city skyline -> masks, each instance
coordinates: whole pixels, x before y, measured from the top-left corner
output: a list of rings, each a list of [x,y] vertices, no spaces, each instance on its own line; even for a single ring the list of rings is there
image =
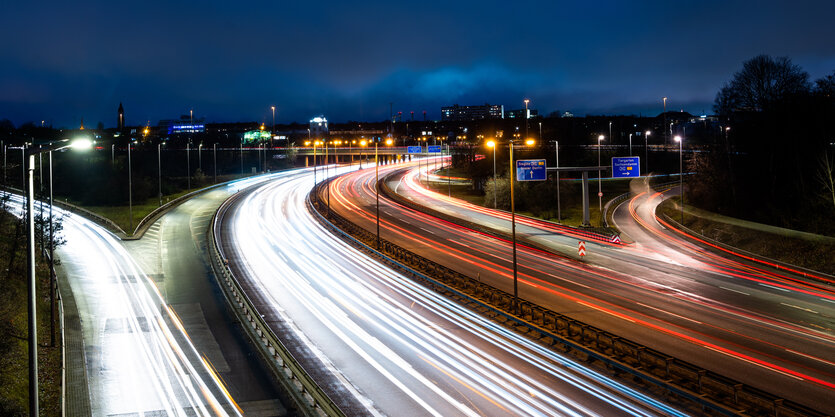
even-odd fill
[[[373,3],[360,4],[266,5],[241,9],[218,1],[196,7],[149,2],[140,6],[92,2],[82,7],[57,3],[50,7],[4,4],[1,34],[8,39],[27,39],[11,45],[0,61],[0,116],[18,124],[43,121],[56,127],[77,127],[82,117],[87,125],[116,126],[115,109],[122,101],[127,125],[153,124],[194,110],[194,116],[216,121],[271,121],[271,106],[276,106],[276,123],[305,122],[314,115],[325,114],[332,121],[387,119],[391,102],[396,111],[439,120],[442,105],[502,104],[507,109],[521,108],[524,97],[544,116],[554,111],[570,111],[576,115],[627,114],[654,116],[662,112],[661,97],[668,97],[667,110],[710,113],[716,92],[739,70],[742,62],[758,54],[789,57],[816,79],[833,72],[835,53],[828,39],[835,38],[835,30],[827,22],[835,7],[827,2],[803,2],[789,6],[777,1],[751,5],[708,2],[671,6],[659,1],[626,6],[610,1],[589,6],[545,4],[518,10],[499,3],[469,2],[421,5]],[[36,16],[40,24],[35,25],[22,16]]]

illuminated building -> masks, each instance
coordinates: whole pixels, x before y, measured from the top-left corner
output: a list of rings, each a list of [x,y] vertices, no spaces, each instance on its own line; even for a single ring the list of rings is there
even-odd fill
[[[500,119],[504,118],[504,110],[503,105],[492,105],[488,104],[469,106],[460,106],[457,104],[441,108],[442,120],[447,121],[469,121],[491,119]]]

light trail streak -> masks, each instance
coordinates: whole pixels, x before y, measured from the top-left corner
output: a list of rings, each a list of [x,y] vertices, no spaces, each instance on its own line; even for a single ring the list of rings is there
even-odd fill
[[[257,188],[242,200],[227,222],[235,256],[248,279],[253,281],[283,319],[292,321],[292,328],[304,339],[309,339],[321,353],[325,369],[345,374],[346,379],[357,385],[353,391],[365,397],[362,402],[392,414],[473,415],[485,413],[493,415],[566,415],[573,416],[611,414],[641,415],[665,413],[680,415],[676,410],[592,370],[585,368],[483,318],[400,275],[331,235],[310,217],[305,204],[306,195],[313,184],[310,177],[289,176]]]
[[[206,365],[176,316],[166,303],[155,283],[142,271],[116,238],[99,226],[81,217],[56,207],[52,210],[56,217],[63,218],[63,233],[68,244],[56,250],[65,268],[74,271],[69,280],[76,298],[84,301],[82,314],[88,355],[98,352],[102,359],[88,357],[88,376],[91,388],[93,415],[106,415],[163,411],[172,416],[243,415],[220,380],[211,378],[212,372]],[[10,210],[20,217],[24,198],[12,194]],[[91,363],[101,363],[101,368],[89,368]]]
[[[473,231],[391,203],[386,199],[386,206],[382,211],[416,227],[444,228],[449,240],[437,239],[428,234],[422,235],[411,232],[389,218],[380,219],[388,236],[398,236],[392,240],[404,239],[421,247],[433,248],[444,256],[467,265],[477,266],[484,271],[509,279],[509,268],[492,263],[489,259],[494,258],[501,261],[504,257],[497,257],[495,246],[487,242],[500,239],[470,238]],[[803,378],[831,389],[835,386],[831,382],[789,369],[777,364],[780,360],[799,369],[809,369],[819,373],[823,370],[792,362],[791,358],[778,357],[761,350],[757,350],[689,328],[681,328],[684,333],[670,330],[681,327],[668,322],[659,317],[646,317],[661,322],[660,326],[641,319],[635,321],[647,327],[658,330],[697,345],[703,345],[707,343],[705,338],[714,340],[721,345],[732,345],[733,349],[722,348],[717,344],[709,343],[713,348],[724,349],[724,354],[777,372]],[[754,313],[749,312],[675,289],[673,296],[684,301],[697,304],[722,313],[728,313],[723,319],[742,323],[750,327],[757,327],[763,324],[779,332],[786,332],[805,338],[832,343],[831,335]],[[373,192],[375,186],[372,176],[359,173],[343,177],[333,182],[331,192],[339,205],[343,205],[345,210],[368,221],[372,218],[369,212],[360,207]],[[556,267],[566,272],[576,271],[584,279],[600,277],[603,285],[619,282],[635,286],[635,281],[618,278],[618,274],[603,274],[598,270],[577,265],[525,246],[522,250],[528,258],[523,266],[539,274]],[[470,205],[424,189],[408,179],[418,175],[407,173],[404,187],[417,187],[417,192],[424,196],[422,204],[436,208],[445,206],[454,207],[467,215]],[[520,271],[520,283],[567,298],[573,291],[550,282],[540,280]],[[755,336],[751,333],[732,331],[727,325],[721,326],[707,324],[687,318],[688,321],[769,347],[782,350],[786,347]],[[636,318],[645,316],[626,307],[633,300],[599,289],[608,296],[623,299],[624,304],[610,306],[627,311],[628,317]],[[445,243],[467,242],[466,252]],[[743,350],[753,351],[757,356],[769,358],[764,360],[742,353]],[[493,210],[477,207],[474,211],[492,214]],[[594,305],[611,304],[598,299],[592,299]],[[586,302],[590,301],[587,294],[575,294]],[[641,286],[655,292],[659,291],[648,286]],[[382,176],[394,170],[390,167]],[[690,336],[685,333],[696,333],[697,337]],[[826,370],[823,375],[832,376]]]

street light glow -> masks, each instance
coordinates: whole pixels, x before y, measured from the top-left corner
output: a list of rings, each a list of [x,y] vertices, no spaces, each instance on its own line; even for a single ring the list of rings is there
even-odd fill
[[[364,146],[363,147],[367,146],[367,141],[365,140],[361,140],[360,142],[360,146]]]
[[[489,148],[494,148],[496,146],[496,142],[492,140],[490,140],[486,142],[486,146]]]
[[[603,135],[599,135],[598,138],[598,142],[603,141],[605,138],[605,136]]]
[[[650,136],[651,134],[651,133],[648,129],[645,133],[646,136]]]
[[[386,145],[391,146],[393,144],[393,140],[391,139],[387,139],[385,143]]]
[[[681,142],[682,140],[681,136],[678,136],[678,135],[674,137],[674,140],[677,142]]]
[[[527,140],[526,138],[525,144],[528,146],[533,146],[535,143],[534,139],[530,138],[528,138]]]
[[[93,145],[93,141],[87,138],[78,138],[71,141],[70,147],[75,150],[87,150],[91,149]]]

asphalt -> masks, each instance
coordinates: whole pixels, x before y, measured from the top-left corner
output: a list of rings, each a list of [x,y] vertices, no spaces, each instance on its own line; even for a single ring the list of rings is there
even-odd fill
[[[538,344],[475,313],[418,284],[352,248],[318,224],[307,210],[305,199],[313,184],[309,170],[306,175],[290,176],[262,185],[236,200],[223,221],[220,242],[227,260],[255,306],[292,354],[348,415],[384,415],[409,416],[436,415],[656,415],[676,412],[649,397]]]
[[[835,336],[832,331],[835,306],[829,299],[831,291],[819,288],[808,290],[800,284],[782,288],[768,274],[746,270],[736,276],[732,266],[713,260],[709,263],[686,252],[656,242],[647,247],[623,247],[587,242],[589,256],[581,260],[576,256],[578,237],[562,235],[527,224],[517,223],[517,233],[521,239],[552,246],[557,255],[520,247],[519,256],[520,297],[728,376],[820,410],[835,411],[831,398],[835,381]],[[509,242],[445,222],[405,208],[381,197],[382,236],[435,261],[512,293],[511,252]],[[331,208],[369,231],[375,231],[374,212],[374,171],[350,176],[331,185]],[[444,196],[411,193],[408,198],[469,220],[507,229],[510,223],[502,216],[471,208]],[[390,188],[403,187],[396,178]],[[629,221],[616,212],[619,223]],[[381,178],[391,168],[381,168]],[[764,279],[760,282],[740,278]]]
[[[284,394],[268,372],[237,321],[226,306],[226,302],[214,279],[213,272],[207,261],[206,240],[205,236],[212,216],[222,202],[236,191],[237,187],[223,187],[198,195],[172,209],[151,225],[143,238],[137,241],[127,241],[123,243],[145,270],[157,277],[163,297],[178,315],[198,350],[204,355],[221,377],[230,393],[246,415],[270,417],[287,415],[287,409],[282,402]]]

